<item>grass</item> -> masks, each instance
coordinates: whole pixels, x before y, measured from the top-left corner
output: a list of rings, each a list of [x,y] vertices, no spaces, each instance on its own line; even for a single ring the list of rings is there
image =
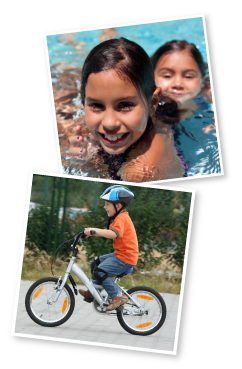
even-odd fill
[[[164,261],[152,271],[138,270],[136,267],[134,272],[124,277],[120,280],[119,284],[126,289],[129,289],[135,286],[145,286],[150,287],[161,293],[165,293],[180,294],[181,280],[181,275],[178,268],[174,268]],[[45,251],[41,251],[33,244],[31,244],[31,251],[29,248],[25,247],[21,279],[26,280],[35,281],[42,278],[52,276],[51,269],[51,265],[52,257],[48,255]],[[55,276],[63,276],[67,267],[69,260],[65,261],[58,257],[52,267]],[[86,259],[85,252],[80,249],[79,256],[77,260],[77,263],[89,277],[91,277],[89,265]],[[73,274],[73,277],[77,285],[82,285],[81,281]]]

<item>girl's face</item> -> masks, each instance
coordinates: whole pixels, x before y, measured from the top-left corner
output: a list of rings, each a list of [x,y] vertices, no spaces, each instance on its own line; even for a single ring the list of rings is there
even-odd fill
[[[159,60],[156,66],[155,71],[155,81],[157,86],[161,88],[162,92],[166,93],[169,96],[182,103],[195,97],[200,91],[202,87],[203,83],[203,78],[197,63],[188,51],[184,50],[182,51],[169,53],[162,56]]]
[[[151,104],[151,108],[149,109],[133,84],[126,80],[121,79],[113,69],[96,73],[91,73],[88,78],[86,86],[85,109],[85,116],[87,126],[96,139],[109,154],[119,154],[125,151],[131,145],[140,138],[147,126],[148,116],[153,114],[157,106],[160,92],[160,88],[156,90],[152,98]]]

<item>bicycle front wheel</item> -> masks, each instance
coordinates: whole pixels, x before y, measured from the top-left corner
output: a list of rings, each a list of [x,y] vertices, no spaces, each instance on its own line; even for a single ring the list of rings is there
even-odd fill
[[[53,327],[58,326],[62,324],[68,320],[72,314],[75,306],[75,302],[74,295],[70,287],[66,284],[63,289],[57,301],[51,305],[47,303],[49,299],[53,296],[56,291],[57,278],[47,277],[49,278],[44,278],[37,281],[30,287],[27,293],[25,300],[25,304],[27,312],[31,319],[38,324],[44,326],[49,327]]]
[[[136,287],[129,290],[127,292],[130,296],[142,306],[143,313],[138,313],[136,305],[133,304],[131,300],[130,300],[119,309],[117,313],[117,317],[122,327],[128,332],[135,335],[143,335],[141,336],[149,335],[155,332],[160,329],[164,322],[166,317],[166,306],[164,301],[160,294],[151,288],[140,286],[141,287]]]

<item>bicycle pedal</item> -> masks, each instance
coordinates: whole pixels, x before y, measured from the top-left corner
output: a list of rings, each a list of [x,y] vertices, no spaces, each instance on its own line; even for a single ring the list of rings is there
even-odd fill
[[[123,311],[123,307],[124,308],[122,304],[121,306],[120,306],[114,310],[118,311]]]
[[[84,301],[89,303],[93,302],[93,299],[88,298],[84,298]]]

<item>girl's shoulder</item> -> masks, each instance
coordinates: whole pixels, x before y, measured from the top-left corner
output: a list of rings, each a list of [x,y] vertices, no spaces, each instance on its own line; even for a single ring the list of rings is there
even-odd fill
[[[144,136],[143,140],[136,145],[134,149],[131,150],[128,160],[123,164],[119,172],[119,174],[123,180],[137,182],[153,181],[166,179],[183,177],[184,173],[184,167],[181,162],[181,160],[177,157],[174,145],[174,140],[172,130],[169,125],[155,123],[154,127]]]

